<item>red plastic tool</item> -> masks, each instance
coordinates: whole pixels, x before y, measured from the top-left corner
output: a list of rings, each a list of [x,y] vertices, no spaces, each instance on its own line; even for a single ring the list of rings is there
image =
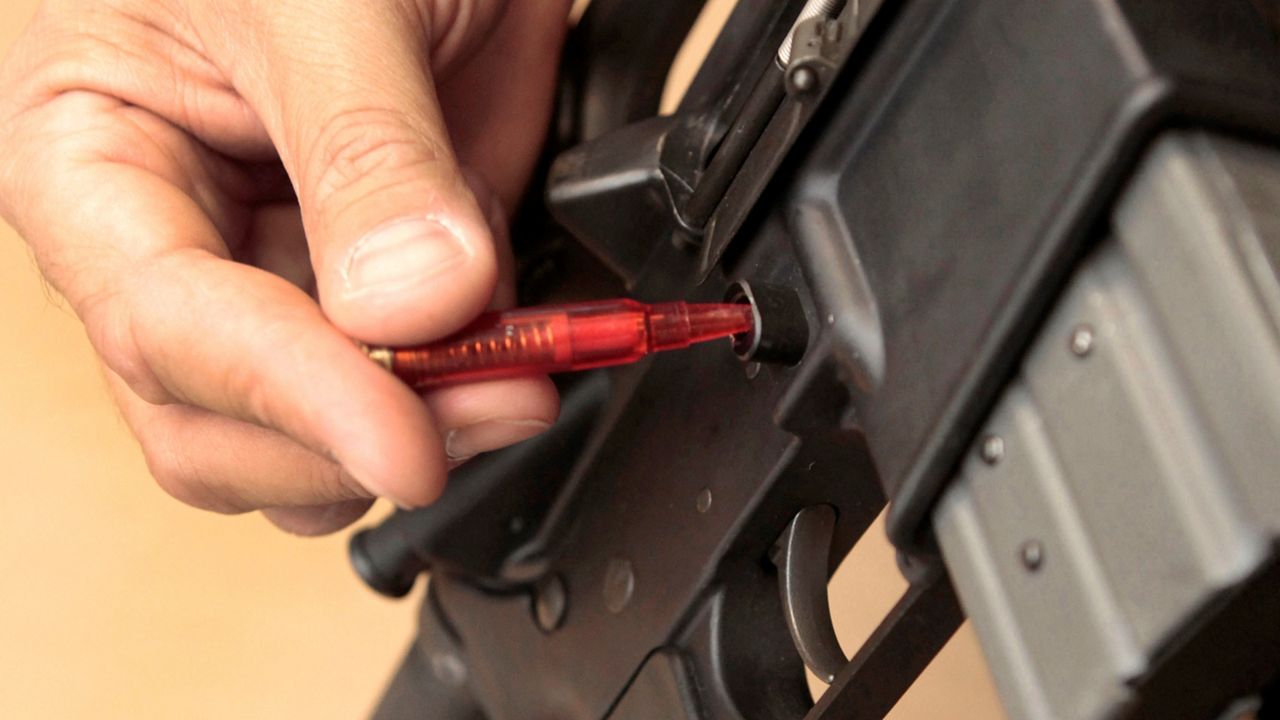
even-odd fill
[[[564,305],[525,308],[486,314],[450,338],[420,347],[396,348],[365,348],[370,357],[415,388],[477,380],[588,369],[634,362],[653,352],[683,348],[696,343],[753,331],[755,321],[752,307],[744,304],[689,304],[678,302],[647,305],[626,298]]]

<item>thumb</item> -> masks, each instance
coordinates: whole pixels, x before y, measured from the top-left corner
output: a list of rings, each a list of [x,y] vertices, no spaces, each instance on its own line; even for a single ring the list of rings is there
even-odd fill
[[[428,341],[453,331],[483,310],[492,295],[497,277],[497,262],[491,233],[454,157],[430,72],[433,32],[444,33],[432,12],[388,12],[388,6],[409,5],[401,2],[320,2],[278,11],[285,3],[268,3],[263,12],[276,13],[259,45],[265,51],[259,97],[253,99],[297,188],[322,307],[332,322],[347,334],[371,343],[404,344]],[[446,33],[452,46],[460,35],[483,33],[487,13],[474,11],[452,18]]]

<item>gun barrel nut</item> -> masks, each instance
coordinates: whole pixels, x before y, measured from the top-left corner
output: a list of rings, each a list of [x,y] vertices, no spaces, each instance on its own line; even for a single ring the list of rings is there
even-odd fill
[[[808,322],[798,295],[793,289],[762,283],[749,283],[745,280],[732,283],[725,294],[726,302],[749,304],[754,309],[755,326],[751,332],[733,336],[733,348],[739,358],[746,362],[758,362],[788,365],[795,365],[801,360],[808,346],[809,336]]]

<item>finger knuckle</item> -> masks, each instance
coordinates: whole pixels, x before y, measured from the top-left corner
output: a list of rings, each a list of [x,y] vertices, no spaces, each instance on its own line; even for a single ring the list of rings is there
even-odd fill
[[[82,3],[46,0],[26,30],[18,39],[6,64],[5,86],[24,108],[39,105],[63,93],[79,89],[104,91],[132,76],[122,69],[126,65],[136,68],[138,49],[135,44],[120,41],[120,12],[100,4],[86,6]]]
[[[310,184],[318,202],[325,203],[335,195],[360,188],[364,192],[396,183],[451,156],[448,148],[433,142],[427,132],[418,132],[412,119],[397,111],[381,109],[355,109],[337,113],[325,123],[314,145],[315,151],[307,165],[311,170]]]
[[[228,389],[228,403],[232,414],[264,427],[278,428],[282,426],[273,401],[274,395],[271,384],[265,380],[256,364],[247,360],[233,364],[227,371],[228,375],[222,385]]]
[[[217,384],[226,389],[232,414],[261,426],[287,432],[296,425],[297,409],[291,406],[291,398],[280,392],[282,368],[304,367],[307,358],[302,356],[308,322],[290,314],[275,318],[263,318],[248,351],[236,362],[230,363],[224,368],[225,375]]]
[[[411,4],[419,14],[432,42],[431,52],[434,69],[446,75],[479,44],[507,10],[509,0],[411,0]]]
[[[312,498],[324,503],[336,503],[370,496],[369,492],[362,487],[348,474],[335,464],[326,462],[316,462],[299,468],[298,486],[306,489],[307,497]]]
[[[4,188],[4,196],[14,192],[15,180],[17,176],[18,158],[21,145],[16,139],[15,130],[18,124],[16,120],[18,113],[15,109],[12,98],[6,88],[0,85],[0,188]]]
[[[133,313],[129,312],[128,303],[120,294],[105,289],[87,293],[77,299],[77,311],[83,322],[91,344],[105,366],[121,378],[135,394],[152,404],[166,404],[174,400],[143,357],[133,331]]]
[[[181,442],[159,422],[151,422],[136,432],[148,470],[159,487],[170,496],[185,504],[204,510],[222,513],[236,513],[244,510],[215,489],[209,479],[195,469],[191,461],[181,451]]]
[[[139,432],[138,437],[145,463],[149,472],[158,485],[172,497],[190,505],[199,506],[202,498],[198,498],[191,492],[187,479],[187,467],[177,456],[173,449],[144,432]]]

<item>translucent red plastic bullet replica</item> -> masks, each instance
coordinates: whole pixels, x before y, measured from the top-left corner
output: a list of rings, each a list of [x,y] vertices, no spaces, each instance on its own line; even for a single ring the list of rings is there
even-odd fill
[[[750,332],[755,325],[752,307],[744,304],[688,304],[681,302],[646,305],[626,298],[564,305],[525,308],[485,314],[453,337],[424,346],[401,348],[365,348],[370,357],[416,389],[475,380],[580,370],[636,362],[652,352],[683,348],[699,342]]]

